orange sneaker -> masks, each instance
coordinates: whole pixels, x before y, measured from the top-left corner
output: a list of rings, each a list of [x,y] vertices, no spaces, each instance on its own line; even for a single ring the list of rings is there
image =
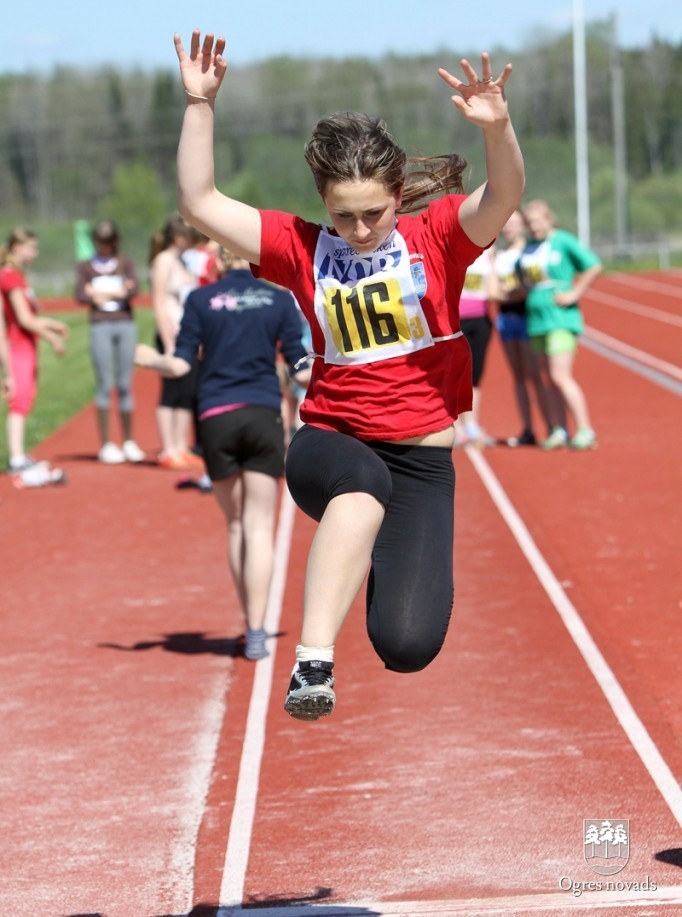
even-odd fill
[[[157,458],[157,465],[161,468],[174,471],[186,470],[186,467],[183,456],[166,453],[161,453]]]
[[[184,461],[186,470],[199,469],[203,470],[204,466],[204,462],[202,458],[191,451],[187,451],[180,457]]]
[[[174,454],[162,453],[158,456],[157,461],[158,466],[168,470],[181,471],[204,470],[204,462],[200,457],[191,452],[187,452],[180,454]]]

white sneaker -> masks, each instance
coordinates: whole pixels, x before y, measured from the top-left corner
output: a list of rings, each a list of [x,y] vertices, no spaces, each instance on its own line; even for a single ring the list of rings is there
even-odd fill
[[[139,463],[145,460],[146,456],[140,447],[132,440],[127,440],[123,443],[122,452],[125,460],[132,463]]]
[[[596,433],[590,428],[579,428],[569,443],[570,447],[574,449],[583,450],[594,449],[597,445]]]
[[[552,430],[548,437],[541,444],[541,448],[545,450],[553,450],[565,447],[568,443],[568,435],[565,429],[559,426],[555,426]]]
[[[117,445],[112,442],[107,442],[100,450],[98,454],[98,460],[103,463],[108,464],[118,464],[123,463],[126,459],[124,453]]]
[[[204,493],[208,493],[212,492],[213,488],[212,482],[208,474],[206,473],[199,478],[197,485],[200,492]]]
[[[9,460],[9,470],[10,474],[17,474],[28,469],[37,464],[35,460],[29,456],[23,455],[18,459]]]
[[[66,479],[64,472],[60,469],[51,467],[48,462],[43,461],[34,464],[28,468],[20,472],[13,475],[13,485],[19,489],[28,488],[42,487],[50,484],[58,484],[65,483]]]

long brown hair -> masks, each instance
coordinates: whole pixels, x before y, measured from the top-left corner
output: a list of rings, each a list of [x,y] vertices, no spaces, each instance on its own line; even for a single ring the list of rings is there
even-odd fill
[[[347,112],[332,115],[317,122],[310,138],[304,149],[304,156],[312,172],[318,192],[324,196],[328,183],[371,179],[379,182],[391,193],[403,190],[400,212],[407,213],[423,208],[429,199],[452,191],[462,192],[462,175],[468,164],[457,154],[429,157],[408,157],[392,136],[383,120],[372,118],[365,114]]]
[[[154,232],[151,239],[149,254],[149,265],[160,252],[164,251],[172,245],[176,235],[181,235],[191,239],[193,236],[193,229],[179,216],[175,215],[168,218],[162,228]]]

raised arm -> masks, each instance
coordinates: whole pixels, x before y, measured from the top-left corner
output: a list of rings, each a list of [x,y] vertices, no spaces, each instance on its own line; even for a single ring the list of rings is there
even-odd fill
[[[452,96],[453,104],[466,119],[482,128],[484,138],[487,181],[468,196],[459,211],[462,227],[473,242],[485,247],[493,240],[509,217],[519,205],[525,185],[525,177],[523,159],[511,121],[504,89],[512,70],[511,64],[507,64],[499,77],[493,79],[489,55],[484,52],[481,56],[481,79],[467,60],[461,60],[462,71],[468,82],[464,83],[444,69],[439,70],[440,77],[459,94]]]
[[[177,155],[178,199],[180,213],[192,225],[233,252],[255,264],[260,264],[261,219],[258,210],[224,195],[216,189],[214,171],[214,111],[215,99],[227,70],[227,61],[222,57],[225,47],[225,40],[207,32],[202,41],[199,30],[193,30],[189,54],[185,50],[178,34],[173,36],[187,101]]]

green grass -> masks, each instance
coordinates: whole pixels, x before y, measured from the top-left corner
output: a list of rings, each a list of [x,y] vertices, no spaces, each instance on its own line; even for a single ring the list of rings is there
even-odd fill
[[[49,345],[39,341],[39,372],[38,395],[32,411],[27,419],[25,445],[29,452],[60,426],[93,401],[95,386],[89,350],[89,323],[86,311],[62,313],[51,313],[51,316],[67,323],[70,329],[65,356],[58,357]],[[135,311],[139,341],[151,342],[153,338],[153,316],[150,309],[139,308]],[[0,402],[0,471],[7,468],[8,458],[6,432],[7,402]]]

